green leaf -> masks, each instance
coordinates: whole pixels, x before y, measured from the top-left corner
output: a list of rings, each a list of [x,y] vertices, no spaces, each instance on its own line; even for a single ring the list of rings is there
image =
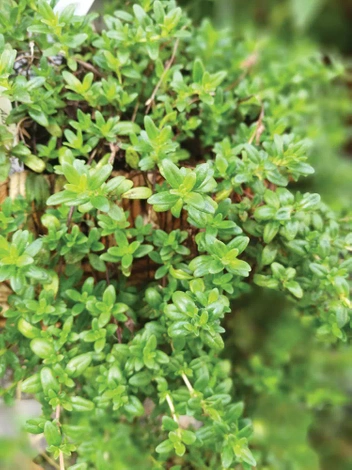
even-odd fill
[[[158,193],[154,194],[148,199],[148,203],[163,208],[160,210],[167,210],[177,203],[176,202],[180,199],[178,195],[174,195],[169,193],[168,191]]]
[[[246,277],[248,276],[251,270],[251,269],[250,265],[246,262],[242,260],[236,259],[235,259],[231,261],[227,267],[227,270],[232,273],[235,274]]]
[[[172,162],[170,160],[164,159],[161,164],[161,170],[163,175],[172,188],[177,189],[179,188],[182,183],[183,183],[184,179],[181,172],[177,166]]]
[[[289,206],[287,207],[283,207],[278,210],[275,215],[275,219],[281,221],[286,221],[290,220],[291,214],[293,208]]]
[[[139,23],[143,24],[145,20],[147,17],[147,15],[145,11],[140,5],[136,4],[134,4],[133,7],[133,11]]]
[[[30,154],[21,158],[22,162],[29,168],[37,173],[42,173],[45,169],[46,166],[44,161],[40,158],[35,155],[31,154]]]
[[[85,354],[81,354],[74,357],[67,363],[66,368],[66,372],[72,377],[77,377],[83,373],[89,366],[92,360],[92,356],[91,353],[83,353]]]
[[[310,210],[319,208],[321,200],[321,198],[319,194],[312,194],[306,193],[303,197],[299,204],[300,208],[304,210],[310,209],[308,210]]]
[[[168,439],[158,445],[155,450],[156,450],[157,453],[162,453],[160,454],[166,453],[164,454],[171,452],[174,448],[172,442]]]
[[[98,255],[91,253],[89,253],[88,257],[90,263],[94,269],[100,272],[106,272],[106,266],[104,262]]]
[[[161,2],[159,0],[155,0],[153,4],[153,8],[156,21],[159,23],[163,23],[165,15],[165,12]]]
[[[231,405],[230,409],[229,410],[229,417],[234,421],[238,419],[243,413],[244,407],[244,403],[242,402],[238,402],[238,403]]]
[[[278,232],[280,227],[280,223],[276,221],[271,221],[273,222],[270,222],[265,225],[263,238],[265,243],[269,243],[274,239]]]
[[[228,248],[232,249],[236,249],[238,252],[238,254],[240,254],[245,250],[248,245],[250,240],[248,237],[244,236],[237,236],[228,244]]]
[[[139,154],[131,147],[129,147],[126,151],[125,157],[126,161],[126,162],[131,168],[136,169],[138,168],[140,159]]]
[[[94,403],[91,401],[78,396],[74,396],[76,397],[71,397],[70,401],[71,401],[73,411],[82,412],[92,411],[94,408]]]
[[[181,457],[185,454],[186,448],[181,442],[175,442],[174,445],[175,450],[176,454],[177,455]]]
[[[150,140],[154,140],[158,137],[160,132],[158,128],[156,126],[153,121],[149,116],[145,116],[144,121],[144,125],[148,136]],[[139,5],[135,5],[133,6],[137,6]]]
[[[255,284],[260,286],[269,288],[273,289],[277,289],[279,285],[279,281],[276,279],[265,276],[259,274],[255,274],[254,279],[253,279]]]
[[[348,323],[349,319],[348,309],[341,306],[338,306],[336,309],[336,321],[339,328],[342,328]]]
[[[41,338],[34,338],[30,343],[30,347],[34,353],[34,354],[43,359],[45,359],[51,356],[55,352],[52,343],[45,339]]]
[[[171,207],[171,211],[172,215],[176,218],[179,218],[183,207],[183,203],[182,199],[178,199],[176,203]],[[157,208],[159,210],[161,206],[154,206],[156,207],[154,208],[157,212]]]
[[[96,196],[92,198],[91,197],[90,201],[94,208],[95,208],[103,212],[108,212],[110,208],[110,204],[107,198],[106,198],[102,196]]]
[[[349,298],[349,294],[350,290],[349,284],[347,280],[340,276],[336,276],[334,280],[335,288],[339,295],[344,297],[347,299]]]
[[[47,205],[58,205],[64,203],[72,202],[75,201],[76,195],[76,193],[70,192],[65,190],[58,193],[56,193],[50,196],[47,201]]]
[[[298,298],[302,298],[303,294],[303,292],[301,286],[295,281],[291,280],[285,283],[285,287],[296,297]]]
[[[202,81],[205,69],[203,64],[201,60],[197,58],[194,62],[193,67],[192,74],[192,78],[195,83],[201,83]]]
[[[280,205],[280,201],[278,195],[273,191],[267,189],[264,193],[264,199],[266,203],[276,209],[279,209]]]
[[[272,271],[274,276],[278,279],[284,279],[286,276],[286,271],[285,267],[281,264],[276,262],[273,262],[271,266]]]
[[[4,49],[1,54],[0,59],[0,75],[4,75],[4,76],[8,75],[12,73],[13,67],[16,57],[16,50],[12,49],[10,45],[6,44]]]
[[[33,242],[26,248],[25,252],[32,257],[33,257],[38,254],[43,245],[43,241],[40,239],[38,239]]]
[[[122,194],[123,199],[124,198],[133,199],[138,199],[142,200],[143,199],[147,199],[151,196],[152,192],[150,188],[146,187],[135,187]]]
[[[233,461],[234,455],[233,451],[230,445],[225,445],[221,453],[221,458],[222,464],[225,469],[230,467]]]
[[[256,462],[251,452],[248,448],[249,447],[244,447],[238,448],[236,445],[235,447],[235,454],[237,458],[244,462],[249,464],[251,466],[256,466]]]
[[[116,131],[118,135],[125,136],[131,135],[131,134],[139,132],[140,130],[139,126],[135,123],[128,121],[119,121],[116,126]]]
[[[45,418],[35,418],[33,419],[29,419],[24,425],[24,430],[32,434],[42,434],[44,429],[45,422],[46,422]]]
[[[264,265],[268,265],[272,263],[275,259],[277,254],[277,250],[275,247],[275,246],[268,244],[270,245],[265,246],[262,252],[261,259],[262,264]]]
[[[89,188],[93,190],[100,188],[101,186],[107,179],[110,175],[112,170],[112,165],[108,164],[97,169],[94,173],[89,175]],[[77,182],[77,179],[74,181]]]
[[[196,209],[203,212],[209,212],[209,208],[206,203],[203,196],[200,194],[195,192],[191,192],[184,197],[184,202],[189,205],[193,206]]]
[[[200,277],[205,275],[208,274],[213,260],[210,256],[206,256],[202,255],[202,256],[197,257],[192,260],[189,265],[189,267],[194,273],[195,277]]]
[[[65,177],[69,183],[73,184],[77,184],[79,180],[81,175],[80,173],[74,166],[64,162],[61,166]]]
[[[182,441],[187,445],[192,445],[196,440],[196,436],[194,433],[194,432],[187,430],[183,430],[182,433]]]
[[[133,386],[138,387],[143,387],[149,384],[151,380],[151,377],[149,373],[147,372],[140,372],[134,375],[129,379],[129,383]]]
[[[114,305],[114,304],[116,301],[116,293],[115,288],[112,284],[105,289],[103,296],[103,302],[107,305]]]
[[[22,318],[20,318],[17,325],[18,330],[27,338],[32,339],[36,337],[40,336],[40,330]]]
[[[49,445],[58,446],[61,444],[62,437],[58,426],[51,421],[46,421],[44,428],[44,435],[46,440]]]
[[[129,268],[132,264],[133,260],[133,256],[130,254],[124,254],[121,260],[121,264],[123,268]]]
[[[223,349],[224,347],[224,343],[220,335],[218,334],[211,334],[210,332],[206,331],[202,334],[202,338],[205,344],[212,349],[219,350]]]
[[[38,108],[33,108],[29,110],[29,114],[32,118],[35,121],[39,124],[44,127],[47,127],[49,124],[48,118],[42,110]]]
[[[178,423],[173,419],[168,416],[163,416],[162,420],[163,428],[167,431],[174,431],[178,429]]]
[[[276,211],[274,207],[268,206],[260,206],[255,210],[254,215],[255,219],[260,221],[264,221],[271,220],[275,218]]]
[[[62,74],[62,76],[67,84],[68,84],[68,87],[75,91],[77,91],[81,86],[81,82],[71,73],[67,71],[63,71]]]
[[[182,312],[190,315],[195,314],[197,310],[194,303],[186,293],[180,291],[176,291],[172,296],[172,299],[176,307]]]
[[[135,258],[139,258],[143,257],[149,253],[153,251],[154,247],[151,245],[142,245],[137,248],[133,255]]]
[[[38,393],[42,391],[42,386],[39,373],[37,373],[33,375],[24,380],[21,384],[21,390],[23,393],[34,394]]]
[[[40,374],[40,378],[43,390],[46,395],[48,395],[50,391],[53,391],[58,392],[60,388],[60,386],[51,368],[47,367],[45,367],[41,369]]]

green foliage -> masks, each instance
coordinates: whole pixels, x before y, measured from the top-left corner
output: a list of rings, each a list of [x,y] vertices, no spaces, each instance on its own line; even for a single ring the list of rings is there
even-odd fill
[[[1,392],[9,404],[16,395],[16,389],[34,396],[43,406],[42,416],[28,421],[25,429],[31,434],[44,434],[50,454],[76,469],[137,468],[239,468],[248,469],[266,462],[263,449],[250,450],[251,424],[238,390],[234,391],[232,365],[220,355],[224,347],[224,332],[234,302],[256,291],[256,286],[282,292],[296,313],[296,322],[311,326],[310,337],[326,343],[347,342],[350,306],[348,276],[352,264],[347,256],[351,250],[350,217],[330,210],[316,193],[301,192],[298,183],[315,171],[308,162],[310,143],[306,135],[306,120],[315,117],[318,108],[310,100],[342,71],[339,63],[325,64],[317,52],[294,50],[291,54],[269,41],[257,44],[214,29],[208,20],[195,30],[184,12],[171,0],[135,3],[105,17],[104,31],[98,33],[92,23],[94,16],[76,17],[69,6],[58,16],[46,1],[9,1],[1,23],[0,52],[0,87],[14,105],[4,125],[0,126],[0,173],[6,180],[12,155],[27,168],[27,198],[5,199],[1,207],[0,278],[11,290],[1,344],[0,371],[12,370],[12,383]],[[280,360],[280,372],[274,374],[259,358],[249,363],[254,374],[239,373],[240,382],[258,392],[275,390],[286,363]],[[14,142],[7,128],[15,123],[18,135]],[[312,395],[299,392],[303,403],[314,402]]]

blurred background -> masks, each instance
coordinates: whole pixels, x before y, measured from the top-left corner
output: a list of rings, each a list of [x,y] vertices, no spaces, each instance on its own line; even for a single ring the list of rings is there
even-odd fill
[[[254,430],[253,447],[261,470],[352,470],[352,349],[350,345],[326,346],[316,340],[312,324],[299,321],[291,304],[280,295],[259,290],[255,293],[238,301],[227,321],[225,356],[232,363],[236,397],[246,402],[246,414],[253,418]],[[319,100],[320,113],[313,122],[307,122],[307,137],[313,138],[314,146],[310,162],[316,169],[315,175],[304,183],[304,190],[319,192],[327,203],[347,216],[352,200],[352,119],[351,115],[352,103],[352,0],[178,0],[197,24],[201,24],[204,18],[210,18],[218,28],[230,28],[239,38],[249,37],[255,40],[268,36],[289,52],[302,48],[320,50],[323,60],[330,61],[335,56],[344,62],[345,73],[329,87],[325,96]],[[109,13],[122,6],[122,0],[96,0],[92,10]],[[6,454],[10,455],[11,447],[0,445],[1,469],[7,469]]]
[[[348,0],[249,0],[245,1],[239,0],[181,0],[180,2],[198,22],[205,16],[211,17],[220,26],[230,26],[241,30],[254,27],[269,30],[279,35],[283,39],[292,40],[303,35],[316,41],[323,47],[328,47],[346,54],[352,53],[351,29],[352,13],[352,2]],[[106,3],[113,3],[106,0]]]

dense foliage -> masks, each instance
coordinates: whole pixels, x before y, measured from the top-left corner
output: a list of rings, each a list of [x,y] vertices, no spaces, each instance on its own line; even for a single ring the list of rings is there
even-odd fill
[[[234,394],[231,363],[222,357],[225,318],[231,316],[233,302],[257,291],[257,286],[282,292],[293,307],[295,321],[309,327],[307,340],[334,343],[347,340],[350,309],[348,275],[352,262],[346,256],[352,245],[348,216],[329,210],[318,194],[299,191],[299,182],[315,171],[308,162],[310,143],[306,135],[307,122],[316,114],[315,98],[342,69],[310,49],[272,47],[269,40],[260,43],[235,37],[231,32],[215,30],[208,20],[196,29],[174,1],[141,1],[107,16],[101,33],[93,27],[93,14],[85,18],[76,17],[69,6],[58,16],[45,1],[20,0],[8,2],[0,21],[0,84],[2,95],[12,100],[13,108],[0,130],[0,169],[3,182],[14,168],[23,165],[26,171],[26,196],[5,199],[1,207],[0,278],[11,290],[1,344],[1,373],[11,370],[11,382],[1,392],[9,403],[19,391],[34,395],[42,405],[43,416],[27,421],[26,430],[34,435],[44,433],[49,451],[63,469],[163,468],[182,469],[252,468],[258,462],[269,464],[262,449],[249,450],[252,424],[243,412],[246,398]],[[279,378],[265,377],[265,367],[257,357],[252,363],[253,377],[242,374],[242,381],[260,391],[274,386]]]

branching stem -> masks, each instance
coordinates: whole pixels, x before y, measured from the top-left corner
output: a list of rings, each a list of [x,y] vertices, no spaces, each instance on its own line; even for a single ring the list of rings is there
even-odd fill
[[[165,63],[164,70],[161,76],[150,97],[146,102],[145,105],[147,106],[146,110],[146,114],[148,114],[155,99],[157,93],[164,79],[166,74],[172,65],[175,59],[177,51],[179,44],[179,39],[177,39],[174,45],[174,46],[170,60],[169,60]]]

